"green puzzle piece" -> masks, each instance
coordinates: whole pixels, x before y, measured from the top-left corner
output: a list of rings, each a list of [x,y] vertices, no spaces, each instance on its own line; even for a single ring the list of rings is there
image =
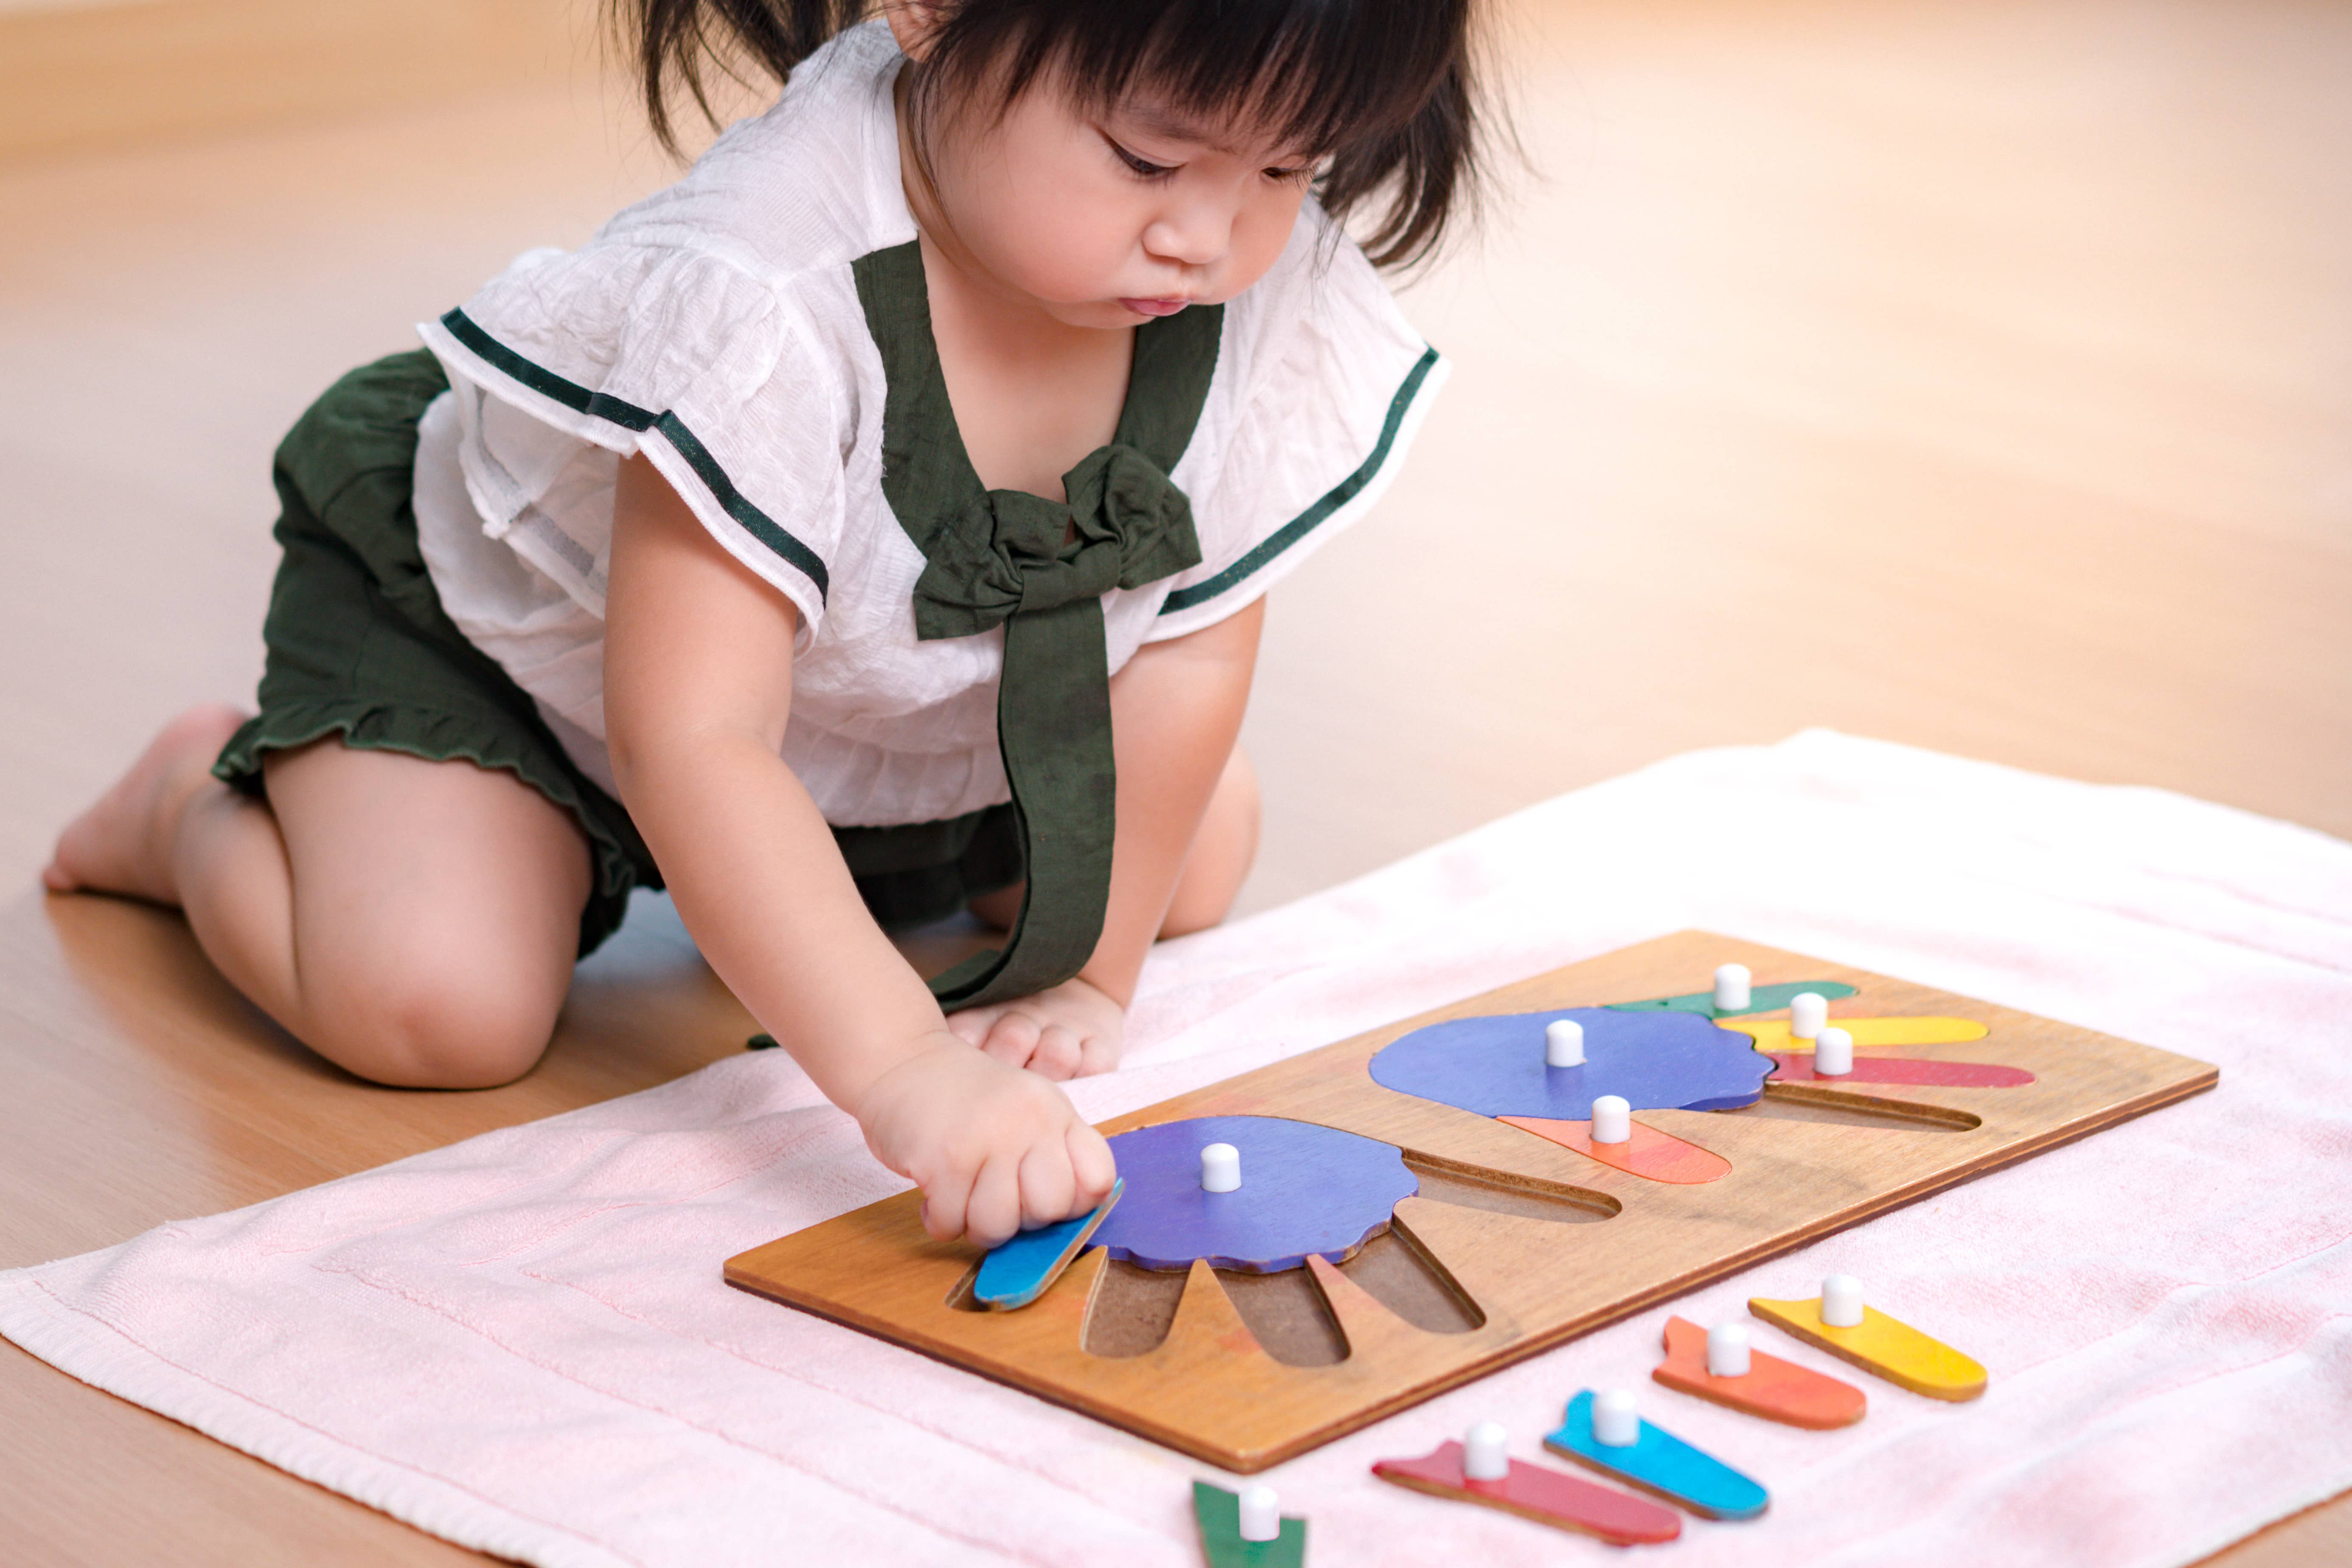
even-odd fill
[[[1193,1504],[1208,1568],[1305,1568],[1307,1521],[1301,1518],[1283,1516],[1278,1538],[1269,1542],[1244,1542],[1239,1532],[1239,1495],[1204,1481],[1193,1482]]]
[[[1772,1011],[1788,1006],[1794,995],[1808,992],[1820,994],[1826,1002],[1853,995],[1856,988],[1842,983],[1816,981],[1781,984],[1752,987],[1749,1007],[1721,1011],[1715,1009],[1713,990],[1674,996],[1612,1005],[1612,1010],[1636,1011],[1666,1010],[1696,1013],[1711,1017],[1728,1017]]]

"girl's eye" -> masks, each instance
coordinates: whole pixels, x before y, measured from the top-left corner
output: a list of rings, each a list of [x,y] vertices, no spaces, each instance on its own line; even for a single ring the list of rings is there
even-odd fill
[[[1296,182],[1307,180],[1314,174],[1314,167],[1311,163],[1295,166],[1277,166],[1265,168],[1262,172],[1265,177],[1280,182]]]
[[[1174,166],[1155,164],[1139,157],[1115,141],[1106,137],[1106,142],[1122,163],[1138,176],[1149,179],[1162,178],[1176,172]]]

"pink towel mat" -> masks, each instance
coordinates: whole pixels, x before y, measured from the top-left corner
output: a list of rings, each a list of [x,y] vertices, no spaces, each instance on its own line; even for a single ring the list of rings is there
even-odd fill
[[[1123,1112],[1460,996],[1687,926],[1712,929],[1969,994],[2219,1063],[2220,1089],[1900,1210],[1419,1406],[1269,1473],[1323,1564],[1620,1561],[1598,1543],[1375,1482],[1368,1467],[1496,1418],[1526,1459],[1579,1387],[1635,1387],[1653,1418],[1764,1480],[1774,1502],[1759,1523],[1691,1523],[1673,1556],[1685,1564],[2181,1564],[2352,1483],[2352,845],[2161,792],[2086,786],[1819,731],[1774,746],[1696,752],[1530,809],[1337,889],[1158,951],[1133,1015],[1128,1066],[1075,1090],[1090,1116]],[[110,1249],[0,1277],[0,1331],[68,1373],[447,1539],[539,1564],[1196,1563],[1189,1480],[1234,1479],[1109,1427],[721,1284],[725,1257],[898,1188],[782,1053],[759,1053],[611,1103],[493,1134],[234,1213],[163,1227]],[[1738,1314],[1748,1295],[1804,1296],[1830,1271],[1862,1275],[1875,1303],[1976,1354],[1992,1375],[1980,1402],[1942,1405],[1868,1379],[1868,1419],[1828,1435],[1774,1426],[1649,1384],[1668,1310],[1706,1322]],[[1838,1364],[1759,1325],[1759,1347],[1829,1371]]]

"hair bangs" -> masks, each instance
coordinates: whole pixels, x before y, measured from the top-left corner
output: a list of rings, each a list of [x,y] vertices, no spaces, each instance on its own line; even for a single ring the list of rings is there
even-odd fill
[[[1149,98],[1153,108],[1213,126],[1233,126],[1320,162],[1315,193],[1328,214],[1351,225],[1376,266],[1407,265],[1433,252],[1457,214],[1475,205],[1485,171],[1481,140],[1490,115],[1477,85],[1470,0],[930,0],[940,20],[914,85],[919,100],[936,106],[945,96],[1006,106],[1045,77],[1097,107]],[[677,152],[669,105],[681,93],[715,124],[705,68],[733,77],[746,65],[781,80],[820,46],[867,13],[870,0],[604,0],[608,25],[631,47],[650,124],[664,146]]]
[[[1047,78],[1082,102],[1103,108],[1149,96],[1157,109],[1209,125],[1239,125],[1291,153],[1322,162],[1315,188],[1326,210],[1342,219],[1383,195],[1362,237],[1369,255],[1381,267],[1410,263],[1434,249],[1459,199],[1475,179],[1475,100],[1467,61],[1470,0],[1172,0],[1158,6],[1130,0],[967,0],[944,20],[932,56],[942,87],[995,95],[1007,103]]]

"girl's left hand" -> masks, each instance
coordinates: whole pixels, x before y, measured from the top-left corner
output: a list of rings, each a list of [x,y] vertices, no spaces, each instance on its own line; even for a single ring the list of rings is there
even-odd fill
[[[1122,1045],[1124,1009],[1114,998],[1083,979],[1075,978],[1051,989],[1014,1001],[970,1009],[948,1016],[948,1027],[958,1037],[1007,1065],[1029,1069],[1053,1081],[1098,1074],[1117,1068]]]

